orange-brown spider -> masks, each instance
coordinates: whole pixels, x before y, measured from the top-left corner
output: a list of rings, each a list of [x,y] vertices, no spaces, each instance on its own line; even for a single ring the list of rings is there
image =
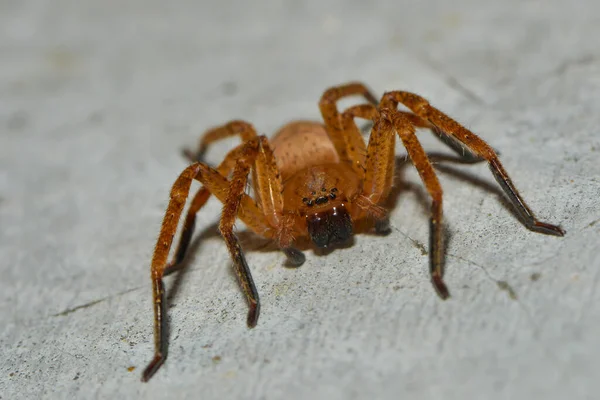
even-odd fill
[[[202,162],[194,162],[183,171],[173,185],[169,203],[152,259],[151,274],[153,287],[155,356],[143,373],[142,380],[147,381],[167,358],[167,345],[163,327],[165,295],[162,278],[181,264],[193,233],[196,214],[212,193],[224,204],[219,229],[233,260],[234,268],[249,306],[247,326],[256,326],[260,308],[259,297],[242,250],[233,230],[235,219],[240,218],[247,227],[259,235],[273,240],[284,251],[291,265],[300,266],[305,260],[304,254],[293,245],[300,238],[310,239],[316,247],[325,247],[347,241],[353,234],[353,226],[358,220],[372,219],[378,233],[389,232],[388,213],[381,205],[392,189],[395,163],[395,133],[399,136],[432,199],[430,226],[430,274],[433,285],[442,300],[450,296],[443,279],[442,190],[431,163],[415,135],[415,127],[430,128],[451,148],[471,161],[487,161],[494,176],[528,229],[545,234],[563,236],[565,232],[558,226],[538,221],[514,186],[493,149],[477,136],[415,94],[399,91],[386,92],[379,103],[362,83],[351,83],[326,90],[318,103],[325,123],[299,121],[286,124],[270,142],[263,136],[258,136],[249,122],[233,121],[204,133],[198,153],[189,157],[199,159],[210,143],[229,136],[240,135],[243,142],[229,153],[216,169]],[[180,241],[173,262],[166,264],[175,233],[193,180],[199,180],[203,185],[194,196],[186,217]],[[368,103],[351,107],[340,113],[335,105],[339,99],[354,95],[362,95]],[[365,144],[354,118],[373,120],[369,142]],[[255,199],[244,192],[250,172]],[[413,112],[398,111],[399,103]]]

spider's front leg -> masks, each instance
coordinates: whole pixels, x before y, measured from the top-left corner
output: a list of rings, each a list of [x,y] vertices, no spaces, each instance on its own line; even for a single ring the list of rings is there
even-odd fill
[[[243,143],[228,153],[217,169],[220,174],[227,177],[232,173],[237,160],[241,157],[244,150],[244,143],[255,139],[259,141],[260,145],[254,161],[253,178],[254,191],[257,198],[271,227],[277,227],[282,234],[278,236],[281,247],[287,257],[289,266],[299,266],[303,264],[305,258],[302,252],[290,246],[292,238],[288,224],[282,216],[283,200],[281,195],[282,185],[280,174],[268,141],[265,137],[258,138],[256,131],[252,125],[246,121],[234,120],[223,125],[209,130],[202,136],[198,153],[190,158],[203,158],[197,155],[203,154],[209,144],[230,136],[240,135]],[[182,232],[174,259],[168,265],[165,271],[165,276],[180,269],[190,243],[195,225],[196,214],[204,205],[211,194],[206,187],[201,187],[194,197],[188,210]]]
[[[276,240],[292,264],[296,266],[301,265],[304,261],[304,255],[299,251],[291,247],[291,226],[287,225],[283,213],[282,184],[273,154],[265,136],[261,136],[250,140],[239,147],[241,151],[234,167],[226,197],[222,200],[224,204],[219,230],[226,243],[231,256],[234,261],[235,270],[241,287],[246,296],[249,307],[247,322],[248,327],[254,327],[258,319],[260,308],[258,293],[255,286],[248,266],[237,238],[233,231],[235,220],[238,216],[246,223],[250,222],[250,227],[258,225],[251,220],[258,217],[259,223],[269,227],[269,234],[253,229],[262,235]],[[258,212],[246,213],[247,205],[242,201],[249,198],[245,193],[248,177],[253,168],[255,175],[254,183],[256,195],[261,203],[260,215]]]
[[[153,359],[143,372],[142,381],[146,381],[151,378],[167,357],[167,346],[165,334],[165,326],[166,320],[163,316],[166,310],[164,285],[163,280],[167,264],[167,260],[175,232],[189,192],[191,184],[201,169],[201,164],[195,164],[188,167],[182,172],[173,185],[168,206],[154,252],[151,264],[151,272],[154,314],[154,341],[155,353]]]
[[[236,135],[240,135],[243,141],[242,145],[239,145],[228,153],[216,170],[223,176],[227,177],[231,174],[235,166],[236,160],[242,156],[243,148],[243,143],[258,137],[253,126],[249,123],[244,121],[234,120],[223,125],[206,131],[201,137],[199,150],[195,154],[188,150],[184,150],[184,155],[193,162],[201,160],[209,144],[224,138]],[[165,272],[165,276],[181,269],[195,228],[196,215],[199,211],[206,203],[211,195],[210,191],[205,187],[201,187],[196,193],[187,212],[182,231],[174,258],[167,266]]]
[[[272,237],[272,229],[267,223],[261,210],[251,198],[242,192],[228,201],[228,195],[232,193],[230,186],[235,187],[234,183],[230,183],[227,179],[216,170],[203,163],[195,163],[186,168],[180,175],[172,187],[169,204],[163,222],[152,260],[151,273],[153,292],[154,316],[154,336],[155,354],[153,359],[144,371],[142,377],[143,382],[149,380],[167,358],[167,339],[165,335],[165,294],[163,278],[167,270],[167,260],[175,232],[189,193],[191,183],[194,179],[200,181],[210,193],[226,204],[226,211],[223,215],[224,225],[222,231],[234,260],[234,265],[242,287],[251,307],[248,318],[248,324],[253,327],[258,316],[258,297],[250,274],[236,239],[227,229],[228,222],[231,218],[231,210],[234,210],[249,228],[265,237]],[[252,148],[257,146],[258,140],[253,143],[242,147]],[[238,150],[235,155],[243,158],[242,150]],[[198,198],[201,204],[205,200],[203,195]],[[203,189],[198,193],[204,193]]]
[[[163,278],[173,265],[166,262],[179,221],[188,195],[192,180],[198,180],[204,185],[195,196],[188,214],[175,260],[182,259],[192,233],[196,212],[204,205],[210,194],[215,195],[224,205],[222,216],[219,228],[234,262],[235,272],[249,305],[247,323],[249,327],[255,327],[259,314],[260,306],[258,294],[249,269],[238,240],[233,231],[233,227],[236,217],[240,218],[251,230],[264,237],[278,240],[285,244],[286,228],[285,219],[277,219],[283,206],[283,201],[275,179],[278,175],[272,154],[265,137],[255,137],[230,152],[218,169],[214,169],[203,163],[195,163],[184,170],[173,186],[170,199],[152,261],[151,271],[153,288],[155,356],[143,373],[142,380],[147,382],[164,362],[167,356],[167,345],[164,326],[165,298]],[[256,189],[262,202],[262,210],[248,195],[244,193],[249,172],[253,166],[257,173]],[[304,261],[303,254],[291,247],[283,249],[293,264],[298,265]],[[279,224],[276,228],[269,222],[275,218]],[[233,169],[231,181],[224,177]]]
[[[363,192],[356,200],[357,205],[363,209],[365,213],[374,215],[381,225],[386,222],[382,217],[383,210],[377,204],[387,196],[393,183],[392,178],[393,174],[395,134],[398,134],[432,199],[430,225],[430,273],[433,285],[440,297],[444,299],[449,298],[449,292],[443,280],[444,270],[444,251],[442,223],[442,189],[431,163],[416,136],[414,127],[406,113],[398,112],[397,110],[369,108],[364,106],[358,106],[347,110],[349,122],[350,117],[372,118],[374,122],[367,149],[366,164],[366,174]]]

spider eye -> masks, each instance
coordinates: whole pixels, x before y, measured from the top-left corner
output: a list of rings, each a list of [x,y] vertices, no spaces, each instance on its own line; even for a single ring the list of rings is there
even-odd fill
[[[351,218],[343,204],[329,210],[320,212],[307,216],[307,227],[310,238],[317,247],[324,248],[337,243],[344,243],[353,236],[353,227]]]

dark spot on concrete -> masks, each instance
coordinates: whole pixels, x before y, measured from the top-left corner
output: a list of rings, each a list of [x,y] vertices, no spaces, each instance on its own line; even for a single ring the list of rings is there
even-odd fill
[[[538,281],[541,277],[541,273],[539,273],[535,272],[537,273],[532,273],[530,276],[530,280],[536,282],[534,281]]]
[[[68,309],[56,314],[52,315],[52,316],[56,317],[61,316],[65,316],[79,310],[87,308],[95,305],[105,300],[106,299],[100,299],[72,308]]]
[[[508,282],[504,281],[497,281],[496,283],[500,290],[506,291],[511,299],[513,300],[517,300],[518,298],[516,293],[512,287],[510,286]]]
[[[212,359],[212,360],[214,363],[218,363],[221,362],[222,359],[221,356],[217,356],[219,355],[215,356]]]
[[[425,256],[426,255],[428,255],[428,252],[424,244],[414,239],[410,238],[409,238],[411,241],[414,247],[420,250],[421,254]]]
[[[104,114],[100,111],[98,110],[93,112],[88,116],[88,122],[91,124],[98,125],[102,123],[105,118]]]
[[[28,125],[29,121],[29,115],[25,111],[21,110],[17,111],[10,115],[7,121],[7,125],[8,130],[15,131],[20,131],[24,129]]]
[[[223,94],[227,96],[231,96],[235,95],[238,91],[238,86],[236,82],[232,81],[226,81],[221,84],[221,89]]]

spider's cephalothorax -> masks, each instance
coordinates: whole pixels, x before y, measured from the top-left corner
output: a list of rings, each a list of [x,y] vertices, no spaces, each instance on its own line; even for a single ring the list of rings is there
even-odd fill
[[[448,298],[449,293],[444,281],[442,227],[442,190],[431,163],[416,137],[415,128],[429,128],[467,162],[487,161],[494,176],[512,203],[527,228],[533,231],[562,237],[565,233],[560,227],[537,220],[516,189],[492,148],[477,136],[415,94],[401,91],[386,92],[379,102],[362,83],[351,83],[326,90],[318,103],[325,123],[298,121],[286,125],[269,141],[266,137],[257,135],[253,127],[245,121],[233,121],[209,131],[203,136],[197,153],[185,153],[195,162],[182,172],[172,187],[171,196],[151,264],[154,306],[155,357],[144,371],[142,379],[147,381],[166,359],[166,344],[163,332],[165,299],[163,277],[181,266],[195,226],[195,215],[213,194],[224,204],[219,229],[234,262],[234,267],[249,306],[247,321],[249,327],[256,326],[260,307],[258,294],[240,245],[233,231],[235,219],[240,218],[250,230],[273,241],[286,253],[290,266],[300,266],[305,260],[303,253],[294,245],[302,238],[310,239],[316,247],[326,247],[346,242],[353,234],[353,227],[361,220],[371,221],[379,233],[389,233],[388,213],[382,206],[393,185],[396,136],[400,139],[431,197],[429,266],[432,284],[442,299]],[[234,135],[240,135],[243,143],[230,152],[216,169],[200,161],[209,143]],[[166,263],[173,240],[193,179],[203,183],[191,202],[174,260]],[[354,95],[363,96],[368,102],[353,106],[340,113],[336,104],[339,99]],[[354,118],[362,118],[374,122],[367,145],[363,139]],[[251,173],[254,199],[244,192]],[[400,103],[412,112],[397,110]]]

